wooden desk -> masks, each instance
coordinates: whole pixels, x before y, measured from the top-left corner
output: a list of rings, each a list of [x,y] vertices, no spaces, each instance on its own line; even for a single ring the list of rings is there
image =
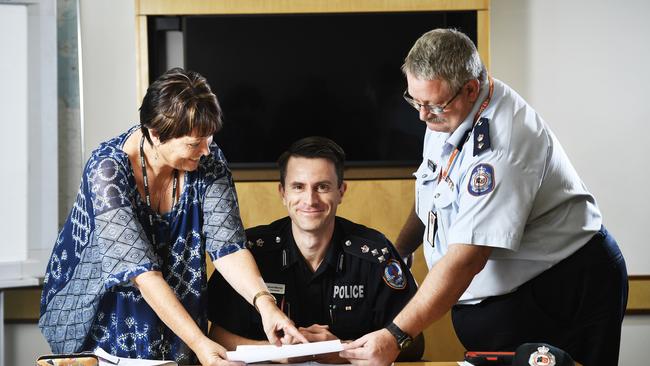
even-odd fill
[[[458,362],[396,362],[392,365],[397,366],[458,366]]]

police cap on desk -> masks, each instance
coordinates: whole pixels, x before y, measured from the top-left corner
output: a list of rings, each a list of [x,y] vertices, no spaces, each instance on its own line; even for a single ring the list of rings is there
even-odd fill
[[[514,358],[512,364],[514,366],[575,366],[575,362],[569,354],[563,350],[548,344],[542,343],[526,343],[521,345],[516,349]]]

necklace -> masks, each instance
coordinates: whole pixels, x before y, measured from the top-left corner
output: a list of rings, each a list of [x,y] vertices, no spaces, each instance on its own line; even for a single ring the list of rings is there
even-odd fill
[[[150,225],[153,229],[153,209],[151,203],[151,199],[149,190],[148,179],[145,160],[144,151],[144,144],[145,138],[143,134],[140,143],[140,161],[142,170],[143,178],[143,183],[145,195],[146,204],[150,209],[148,216]],[[176,196],[178,180],[178,170],[174,168],[173,175],[173,182],[172,203],[172,207],[174,207],[176,200]],[[156,245],[156,238],[155,233],[152,229],[152,241],[155,248]]]

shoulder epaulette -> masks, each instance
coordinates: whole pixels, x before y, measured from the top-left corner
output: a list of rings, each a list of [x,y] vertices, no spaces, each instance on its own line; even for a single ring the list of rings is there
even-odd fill
[[[375,230],[349,221],[341,218],[337,218],[344,229],[344,234],[342,238],[343,242],[343,248],[345,252],[357,257],[380,264],[386,262],[395,256],[395,250],[383,234]]]
[[[476,124],[473,130],[474,143],[473,152],[473,156],[479,156],[482,152],[491,148],[490,136],[489,131],[489,119],[482,116]]]
[[[282,242],[283,242],[282,233],[286,222],[285,218],[276,221],[268,225],[262,225],[247,229],[246,234],[247,240],[246,247],[251,250],[256,252],[273,251],[281,249],[283,247]]]

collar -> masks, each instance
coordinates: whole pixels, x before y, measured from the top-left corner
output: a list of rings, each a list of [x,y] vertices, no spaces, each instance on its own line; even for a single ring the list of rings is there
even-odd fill
[[[466,117],[456,130],[447,138],[446,143],[450,145],[451,148],[456,148],[463,145],[467,136],[468,132],[472,129],[474,116],[478,111],[483,101],[487,96],[489,92],[489,81],[486,73],[481,82],[479,94],[470,111]]]
[[[289,224],[282,228],[281,233],[286,239],[282,253],[282,269],[284,270],[301,261],[306,265],[306,263],[294,239],[291,228],[291,222],[289,219]],[[339,254],[341,251],[341,243],[343,235],[339,225],[335,222],[335,226],[334,231],[324,258],[322,263],[314,274],[317,275],[323,271],[328,267],[337,268],[337,264],[339,259]]]

